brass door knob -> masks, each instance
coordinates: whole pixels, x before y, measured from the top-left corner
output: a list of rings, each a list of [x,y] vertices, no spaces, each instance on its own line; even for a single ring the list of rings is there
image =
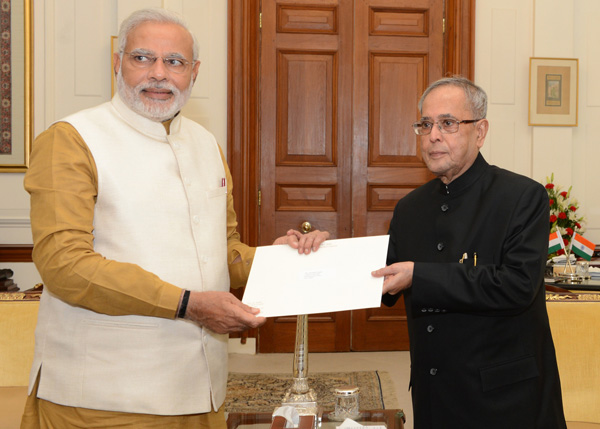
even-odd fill
[[[301,231],[305,234],[311,231],[312,227],[312,225],[307,221],[306,221],[301,224]]]

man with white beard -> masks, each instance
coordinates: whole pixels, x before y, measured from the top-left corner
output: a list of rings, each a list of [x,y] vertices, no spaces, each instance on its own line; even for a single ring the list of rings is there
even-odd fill
[[[231,176],[222,153],[212,133],[178,113],[189,98],[200,65],[196,40],[179,17],[163,9],[145,9],[134,13],[123,22],[119,34],[119,53],[114,56],[119,91],[110,102],[70,115],[50,127],[36,139],[24,184],[31,197],[31,221],[34,243],[33,258],[46,286],[40,302],[35,353],[22,428],[103,428],[124,427],[147,428],[225,427],[223,408],[227,377],[227,333],[259,327],[266,319],[256,316],[259,310],[243,305],[228,289],[245,285],[255,250],[240,242],[233,205]],[[317,250],[329,233],[316,231],[306,235],[292,229],[273,244],[288,244],[304,254]]]

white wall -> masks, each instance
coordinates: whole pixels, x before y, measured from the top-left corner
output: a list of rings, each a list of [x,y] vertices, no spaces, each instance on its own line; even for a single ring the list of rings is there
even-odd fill
[[[600,18],[600,1],[594,0],[476,0],[476,17],[475,81],[487,91],[490,99],[488,115],[491,124],[490,133],[482,152],[489,162],[525,175],[545,184],[545,177],[555,174],[555,183],[566,189],[573,185],[572,193],[579,201],[581,211],[586,219],[586,237],[600,245],[600,186],[596,185],[597,179],[597,161],[600,157],[600,142],[596,140],[600,130],[600,84],[597,78],[600,74],[600,58],[597,53],[600,40],[600,27],[596,24]],[[529,57],[579,58],[579,118],[577,127],[545,127],[528,125]]]
[[[597,53],[600,42],[600,0],[476,0],[476,56],[475,79],[489,94],[490,134],[482,152],[490,162],[531,177],[541,182],[553,172],[557,183],[566,188],[572,185],[587,221],[586,237],[600,244],[600,186],[596,185],[597,163],[600,157],[600,81],[594,76],[600,76],[600,57]],[[134,9],[151,6],[161,6],[183,14],[201,43],[200,54],[202,62],[200,74],[185,113],[211,130],[225,149],[226,137],[226,103],[227,21],[225,0],[47,0],[34,2],[34,107],[34,135],[39,134],[54,121],[75,111],[110,99],[110,35],[116,35],[119,22]],[[529,57],[579,58],[579,127],[533,127],[528,125]],[[23,173],[0,173],[0,243],[31,244],[28,195],[22,188]]]

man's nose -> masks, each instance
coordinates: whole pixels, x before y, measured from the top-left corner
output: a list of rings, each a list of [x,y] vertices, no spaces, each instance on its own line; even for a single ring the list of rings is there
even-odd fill
[[[158,57],[154,62],[149,69],[149,77],[152,77],[158,80],[164,79],[168,74],[168,70],[162,58]]]
[[[442,128],[440,124],[438,123],[434,123],[431,129],[430,135],[430,139],[433,140],[438,140],[442,138]]]

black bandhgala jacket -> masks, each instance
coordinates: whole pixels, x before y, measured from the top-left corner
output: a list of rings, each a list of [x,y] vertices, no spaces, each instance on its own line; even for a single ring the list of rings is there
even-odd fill
[[[488,164],[480,153],[470,169],[447,185],[435,178],[398,201],[389,230],[390,239],[388,264],[403,261],[415,261],[412,286],[404,292],[410,341],[411,379],[415,429],[443,428],[478,429],[543,429],[566,428],[555,351],[551,335],[545,301],[544,272],[547,257],[549,230],[549,200],[544,187],[531,179]],[[384,295],[384,304],[393,305],[400,295]]]

